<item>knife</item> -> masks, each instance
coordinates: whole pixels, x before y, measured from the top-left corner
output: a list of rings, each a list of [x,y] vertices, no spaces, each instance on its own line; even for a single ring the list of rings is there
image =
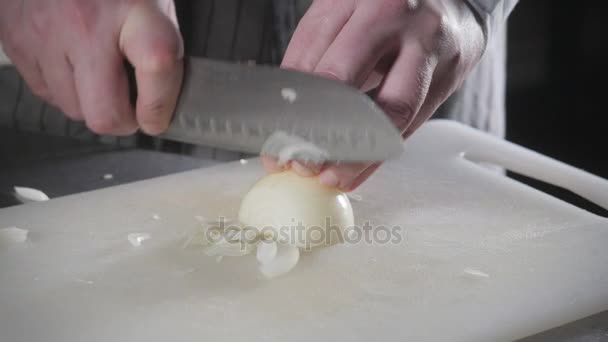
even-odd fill
[[[269,137],[280,132],[303,139],[323,151],[326,159],[331,161],[362,162],[383,161],[396,157],[402,153],[403,148],[401,135],[382,110],[365,94],[340,82],[294,71],[289,71],[275,67],[239,64],[186,56],[185,61],[186,70],[182,89],[170,127],[161,137],[176,141],[254,154],[260,153]],[[132,102],[137,98],[133,68],[126,64],[130,80]],[[268,155],[280,151],[264,150]]]
[[[398,156],[403,150],[402,140],[398,131],[385,114],[370,98],[361,92],[340,82],[298,72],[280,69],[276,67],[238,64],[193,57],[186,57],[185,62],[186,70],[182,89],[171,125],[163,137],[171,140],[255,154],[260,153],[267,139],[277,132],[294,135],[307,141],[326,152],[327,159],[333,161],[382,161]]]

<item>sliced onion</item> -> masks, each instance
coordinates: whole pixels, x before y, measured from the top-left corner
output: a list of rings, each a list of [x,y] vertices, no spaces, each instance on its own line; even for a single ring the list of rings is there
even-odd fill
[[[278,131],[274,133],[267,139],[262,148],[261,154],[276,157],[278,158],[278,164],[283,165],[292,160],[296,160],[318,164],[320,165],[328,159],[328,153],[314,144],[299,136],[287,134],[286,132]]]
[[[284,88],[282,89],[281,90],[281,94],[284,100],[291,104],[295,102],[297,99],[298,95],[294,88]]]
[[[6,228],[0,229],[0,246],[7,245],[5,246],[23,243],[27,240],[29,232],[28,230],[22,229],[15,227],[10,227]]]
[[[291,245],[280,245],[278,248],[278,252],[275,258],[271,261],[267,263],[263,263],[259,265],[259,269],[262,274],[267,278],[271,279],[285,274],[292,270],[297,264],[299,260],[300,253],[299,248]]]
[[[14,188],[16,197],[23,203],[32,202],[39,202],[48,201],[49,197],[43,192],[39,190],[31,188],[25,187],[21,187],[15,186]]]
[[[244,242],[230,242],[224,239],[219,240],[221,241],[211,243],[203,247],[203,252],[207,255],[213,257],[223,256],[234,257],[238,257],[247,255],[252,253],[254,246],[251,245]]]
[[[363,196],[359,194],[353,193],[348,193],[347,195],[351,200],[359,202],[363,200]]]
[[[278,247],[276,241],[260,241],[257,246],[256,257],[258,261],[263,264],[268,263],[275,259],[277,255]]]
[[[139,247],[142,245],[143,241],[147,240],[151,238],[151,235],[147,233],[132,233],[127,236],[127,238],[131,245],[135,247]]]
[[[480,270],[471,268],[468,268],[464,270],[464,273],[470,276],[476,277],[479,278],[490,278],[490,275]]]

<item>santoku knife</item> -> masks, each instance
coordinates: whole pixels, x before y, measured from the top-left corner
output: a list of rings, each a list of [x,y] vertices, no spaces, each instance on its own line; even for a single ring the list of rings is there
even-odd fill
[[[338,82],[298,72],[285,70],[274,67],[229,63],[200,58],[188,57],[186,61],[186,70],[183,86],[174,117],[169,129],[163,136],[172,140],[250,153],[259,153],[269,137],[279,131],[303,138],[325,151],[329,160],[342,161],[383,161],[399,155],[403,148],[400,133],[383,112],[369,97],[355,89]]]

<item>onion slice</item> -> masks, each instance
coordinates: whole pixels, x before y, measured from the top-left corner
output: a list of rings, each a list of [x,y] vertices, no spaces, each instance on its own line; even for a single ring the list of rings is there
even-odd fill
[[[288,162],[294,160],[309,162],[320,165],[324,163],[328,158],[328,153],[324,150],[307,140],[298,136],[288,134],[282,131],[278,131],[274,133],[267,139],[262,148],[261,155],[273,156],[278,158],[278,164],[282,166]]]
[[[0,229],[0,246],[5,246],[23,243],[27,241],[29,230],[22,229],[15,227],[9,227],[7,228]]]
[[[245,242],[235,241],[228,241],[225,239],[219,240],[221,241],[211,243],[203,247],[203,252],[207,255],[213,257],[223,256],[230,257],[238,257],[247,255],[253,253],[253,246]]]
[[[48,201],[49,197],[43,192],[39,190],[31,188],[15,186],[14,188],[15,192],[15,196],[23,203],[32,202],[39,202]]]
[[[128,241],[131,245],[135,247],[140,247],[144,241],[150,239],[151,235],[147,233],[132,233],[127,236]]]
[[[287,102],[291,104],[292,104],[297,100],[298,96],[297,92],[292,88],[282,88],[281,91],[282,98]]]

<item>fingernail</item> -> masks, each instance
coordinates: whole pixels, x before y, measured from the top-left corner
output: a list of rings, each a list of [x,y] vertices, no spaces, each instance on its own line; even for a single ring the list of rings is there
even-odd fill
[[[313,171],[305,166],[298,162],[293,162],[292,165],[292,169],[299,175],[303,177],[310,177],[314,175]]]
[[[319,177],[319,182],[323,185],[327,187],[335,188],[338,187],[339,183],[339,179],[337,175],[331,170],[327,170],[323,172],[322,172]]]

